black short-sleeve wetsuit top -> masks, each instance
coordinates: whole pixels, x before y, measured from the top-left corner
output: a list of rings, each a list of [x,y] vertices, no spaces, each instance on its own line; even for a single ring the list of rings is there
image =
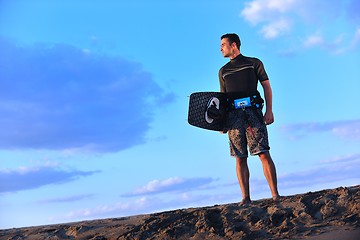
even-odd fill
[[[263,65],[263,64],[259,59],[250,57],[243,56],[241,53],[237,57],[231,60],[219,70],[220,92],[226,92],[229,99],[235,99],[249,96],[253,94],[258,94],[257,88],[258,80],[261,82],[269,79]]]

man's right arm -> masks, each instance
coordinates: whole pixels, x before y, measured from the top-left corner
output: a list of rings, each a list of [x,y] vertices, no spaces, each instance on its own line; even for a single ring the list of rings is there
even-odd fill
[[[224,93],[226,92],[225,87],[225,82],[222,76],[223,69],[222,67],[219,71],[218,76],[219,76],[220,92],[224,92]],[[224,131],[218,131],[223,134],[227,133],[227,130],[222,130]]]
[[[218,75],[219,79],[220,88],[220,92],[226,92],[225,87],[225,82],[222,76],[223,69],[222,67],[219,71]]]

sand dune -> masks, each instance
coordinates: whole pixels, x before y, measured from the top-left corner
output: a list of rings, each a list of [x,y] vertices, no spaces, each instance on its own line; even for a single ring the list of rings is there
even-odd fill
[[[268,199],[256,201],[247,206],[241,206],[237,203],[207,207],[183,209],[146,215],[87,221],[72,223],[12,229],[0,230],[0,239],[139,239],[243,239],[249,240],[260,239],[316,239],[321,240],[328,239],[355,240],[360,239],[360,185],[351,187],[344,187],[283,197],[278,203]]]

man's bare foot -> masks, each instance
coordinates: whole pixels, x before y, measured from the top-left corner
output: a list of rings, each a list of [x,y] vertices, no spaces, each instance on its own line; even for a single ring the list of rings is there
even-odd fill
[[[273,196],[272,198],[274,202],[279,202],[281,198],[281,196],[279,195],[275,195],[277,196]]]
[[[251,204],[251,202],[250,197],[246,197],[244,198],[243,198],[240,204],[240,206],[245,206],[249,204]]]

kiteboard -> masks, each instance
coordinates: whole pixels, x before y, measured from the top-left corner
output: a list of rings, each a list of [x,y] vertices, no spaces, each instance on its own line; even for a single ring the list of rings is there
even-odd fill
[[[188,123],[193,126],[209,130],[220,131],[224,131],[225,120],[227,101],[226,94],[219,92],[195,92],[190,95],[189,100],[188,119]]]

